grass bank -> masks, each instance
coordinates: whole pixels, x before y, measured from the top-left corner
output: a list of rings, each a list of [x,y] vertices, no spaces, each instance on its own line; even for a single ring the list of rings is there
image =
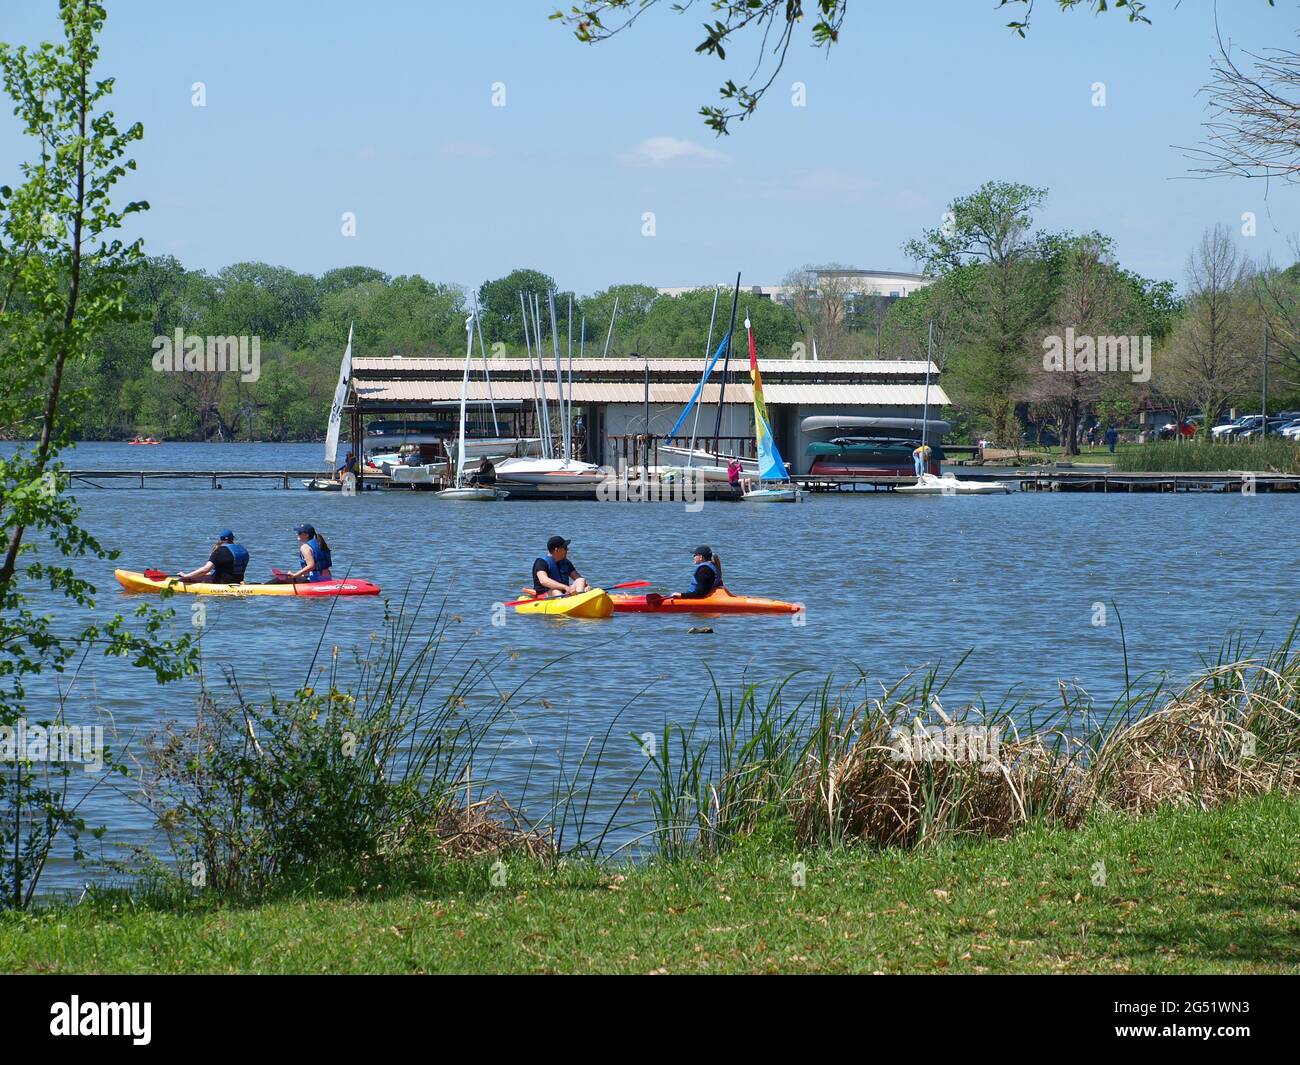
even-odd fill
[[[1147,819],[1100,813],[1079,830],[1028,828],[1010,839],[966,839],[910,852],[859,845],[801,851],[786,843],[752,838],[723,854],[614,870],[583,862],[551,866],[520,858],[496,867],[497,888],[489,860],[449,862],[429,869],[424,881],[347,897],[301,896],[243,908],[194,902],[162,909],[105,899],[39,913],[0,915],[0,972],[318,973],[323,972],[1009,972],[1300,973],[1300,799],[1271,794],[1206,811],[1166,807]],[[795,886],[796,862],[803,862],[802,887]]]

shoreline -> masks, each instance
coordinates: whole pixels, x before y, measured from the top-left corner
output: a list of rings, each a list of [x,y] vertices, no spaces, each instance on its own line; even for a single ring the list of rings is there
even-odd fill
[[[749,841],[723,856],[608,869],[581,861],[547,867],[530,860],[446,862],[408,884],[349,893],[315,889],[249,907],[193,903],[177,909],[129,903],[114,893],[78,905],[0,916],[0,971],[11,973],[799,973],[1300,973],[1300,798],[1270,794],[1209,810],[1165,807],[1148,818],[1103,813],[1077,829],[1030,828],[1010,839],[965,840],[912,851],[852,846],[801,850],[784,841]]]

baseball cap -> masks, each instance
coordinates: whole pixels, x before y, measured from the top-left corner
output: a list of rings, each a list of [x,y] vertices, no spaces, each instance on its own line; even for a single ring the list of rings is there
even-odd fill
[[[547,550],[552,551],[561,547],[567,547],[571,541],[567,540],[560,536],[556,535],[549,538],[547,542]]]
[[[234,541],[235,537],[233,531],[227,529],[220,532],[217,537],[218,542],[227,541]]]
[[[711,548],[707,545],[700,545],[693,549],[693,554],[699,555],[706,560],[712,560],[712,553]]]
[[[310,524],[304,523],[295,526],[295,533],[300,534],[305,534],[309,536],[315,536],[315,528]]]

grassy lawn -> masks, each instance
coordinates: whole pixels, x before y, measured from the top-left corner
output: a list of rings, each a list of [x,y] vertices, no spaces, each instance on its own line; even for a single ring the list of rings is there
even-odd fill
[[[1300,801],[1268,797],[1207,812],[1166,812],[1144,821],[1106,815],[1081,831],[1027,831],[1011,840],[970,842],[922,852],[823,851],[800,856],[756,841],[719,859],[617,871],[572,864],[550,872],[524,862],[508,867],[507,887],[493,888],[487,863],[450,864],[417,888],[377,890],[364,897],[297,898],[246,908],[157,909],[102,901],[37,914],[0,916],[0,972],[811,972],[1300,972]],[[806,863],[805,887],[791,882],[795,860]],[[1092,883],[1099,861],[1105,865],[1105,885]]]

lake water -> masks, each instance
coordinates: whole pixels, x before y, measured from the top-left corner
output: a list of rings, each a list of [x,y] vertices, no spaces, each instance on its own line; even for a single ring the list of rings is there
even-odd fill
[[[453,504],[426,493],[374,492],[353,497],[237,484],[215,492],[204,481],[141,489],[75,489],[85,524],[131,568],[192,569],[204,560],[218,530],[230,526],[251,552],[253,578],[294,561],[294,524],[307,520],[327,535],[336,570],[376,581],[394,598],[436,570],[435,587],[466,628],[473,654],[515,653],[502,664],[501,687],[566,654],[528,687],[503,724],[492,784],[514,799],[531,772],[531,794],[544,796],[563,757],[566,765],[632,699],[617,735],[661,730],[664,721],[694,718],[712,671],[723,685],[775,680],[806,669],[793,688],[810,691],[832,671],[847,681],[858,666],[887,684],[915,667],[969,658],[944,705],[980,696],[996,703],[1009,689],[1042,704],[1057,700],[1057,678],[1078,682],[1103,704],[1123,691],[1124,669],[1118,625],[1093,626],[1094,604],[1116,602],[1124,617],[1131,671],[1186,676],[1232,632],[1278,639],[1300,614],[1296,495],[1020,493],[999,497],[907,498],[884,493],[814,496],[804,505],[771,507],[712,502],[693,514],[678,504],[543,503]],[[566,622],[507,614],[504,627],[492,626],[492,607],[528,582],[530,564],[554,532],[573,539],[571,558],[597,584],[645,578],[678,590],[688,584],[692,546],[705,541],[721,554],[731,590],[806,602],[806,624],[783,617],[616,616],[608,621]],[[234,666],[246,691],[289,693],[303,681],[331,602],[265,598],[207,602],[204,668],[209,679]],[[93,723],[104,713],[134,742],[168,720],[193,721],[197,682],[161,686],[119,661],[92,658],[78,676],[68,708],[72,722]],[[319,466],[320,445],[168,445],[85,444],[65,458],[70,468],[310,470]],[[149,820],[120,788],[96,790],[82,810],[89,824],[107,824],[114,843],[140,844],[155,839]],[[644,760],[634,741],[616,738],[594,786],[591,818],[610,810]],[[335,600],[328,643],[363,647],[383,625],[380,599]],[[86,566],[97,586],[100,619],[136,605],[112,579],[113,563]],[[62,858],[45,877],[45,889],[74,886],[92,874]],[[54,698],[48,679],[31,686],[33,718]],[[59,602],[57,612],[71,630],[88,620]],[[177,625],[189,625],[190,598],[176,597]],[[693,623],[709,625],[713,634],[688,634]]]

